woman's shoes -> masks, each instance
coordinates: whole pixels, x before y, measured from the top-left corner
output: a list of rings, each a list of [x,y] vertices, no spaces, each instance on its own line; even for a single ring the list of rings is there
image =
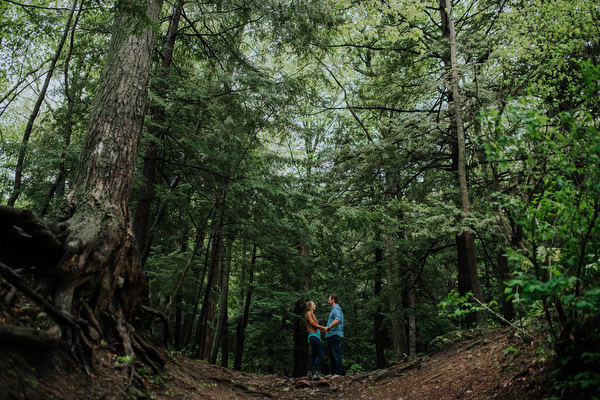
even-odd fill
[[[319,380],[323,378],[323,376],[321,375],[319,370],[315,370],[314,374],[312,371],[307,371],[307,380]]]

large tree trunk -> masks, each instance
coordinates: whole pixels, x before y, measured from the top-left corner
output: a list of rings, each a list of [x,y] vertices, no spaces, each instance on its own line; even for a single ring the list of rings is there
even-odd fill
[[[116,15],[111,43],[99,89],[92,105],[86,138],[83,145],[73,190],[67,198],[70,216],[67,222],[66,251],[55,272],[59,279],[54,292],[54,304],[61,309],[70,312],[87,302],[98,320],[107,315],[119,323],[122,337],[126,330],[122,320],[131,318],[138,298],[144,287],[145,279],[139,264],[139,258],[130,227],[129,205],[147,94],[148,81],[155,38],[154,28],[138,15],[121,12]],[[153,22],[157,21],[161,5],[159,0],[147,0],[147,17]],[[122,10],[135,9],[123,6]]]

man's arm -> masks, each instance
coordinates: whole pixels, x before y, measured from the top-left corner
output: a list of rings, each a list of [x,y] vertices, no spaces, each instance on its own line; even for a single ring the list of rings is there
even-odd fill
[[[333,309],[334,315],[333,313],[334,320],[327,328],[328,332],[341,322],[341,316],[339,310],[340,309],[335,308]]]
[[[329,331],[335,327],[336,325],[340,323],[340,320],[339,319],[335,319],[327,328],[328,332]]]

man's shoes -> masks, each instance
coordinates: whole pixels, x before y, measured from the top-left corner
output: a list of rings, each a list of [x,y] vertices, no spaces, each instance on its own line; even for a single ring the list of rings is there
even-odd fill
[[[319,380],[323,378],[323,376],[321,375],[319,370],[316,370],[313,377],[315,380]]]
[[[313,375],[312,371],[308,371],[307,374],[307,378],[308,380],[312,380],[313,379]],[[318,374],[318,371],[317,372]]]

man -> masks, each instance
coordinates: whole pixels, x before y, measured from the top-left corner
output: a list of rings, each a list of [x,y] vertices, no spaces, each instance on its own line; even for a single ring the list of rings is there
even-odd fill
[[[342,366],[342,357],[341,344],[343,336],[343,313],[341,307],[339,306],[338,295],[333,294],[328,297],[328,303],[331,307],[331,311],[327,322],[325,338],[328,340],[329,359],[331,364],[331,371],[332,375],[343,375]]]

